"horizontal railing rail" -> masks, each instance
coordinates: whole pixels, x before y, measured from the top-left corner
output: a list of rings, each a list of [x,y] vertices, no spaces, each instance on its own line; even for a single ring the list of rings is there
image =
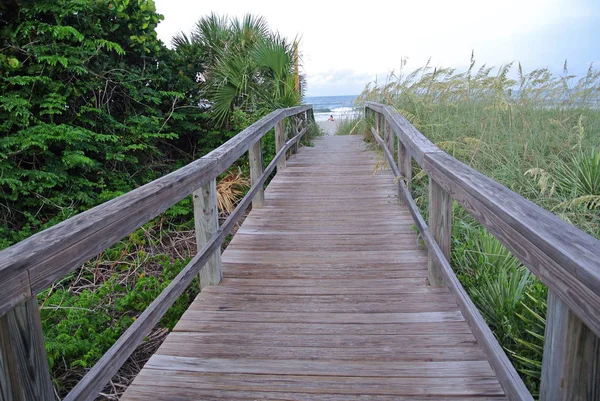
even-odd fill
[[[119,197],[73,217],[0,252],[0,280],[3,284],[0,293],[0,387],[3,400],[55,400],[50,380],[36,295],[193,192],[196,224],[198,252],[167,287],[135,321],[67,396],[65,400],[94,400],[97,395],[196,276],[201,275],[201,286],[218,283],[221,277],[219,251],[220,245],[242,216],[251,202],[256,208],[262,205],[265,181],[276,168],[285,168],[286,153],[297,149],[298,142],[308,130],[308,121],[312,114],[312,106],[306,105],[275,111],[250,126],[221,146],[205,156],[174,172]],[[252,187],[219,229],[217,220],[215,179],[245,153],[249,151]],[[275,128],[276,155],[263,172],[261,139],[271,128]],[[292,126],[293,138],[285,140],[285,119],[293,116]],[[201,274],[207,270],[213,270],[206,276]]]
[[[462,311],[485,350],[510,400],[532,400],[531,396],[472,302],[458,281],[449,264],[452,211],[453,198],[503,244],[549,288],[549,302],[542,374],[541,399],[545,401],[575,399],[590,400],[600,398],[600,339],[600,241],[560,219],[554,215],[443,152],[423,135],[392,107],[367,101],[364,112],[375,114],[374,137],[383,149],[387,160],[399,181],[400,196],[408,206],[429,250],[429,280],[432,285],[446,284],[451,288]],[[411,162],[413,158],[429,176],[429,226],[426,225],[410,194],[411,176]],[[397,150],[393,136],[397,137],[398,165],[392,154]]]

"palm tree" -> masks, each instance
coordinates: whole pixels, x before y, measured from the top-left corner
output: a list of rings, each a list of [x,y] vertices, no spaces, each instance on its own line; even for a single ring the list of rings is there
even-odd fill
[[[246,14],[242,19],[221,17],[212,14],[200,19],[189,36],[183,33],[178,34],[172,41],[177,52],[184,52],[196,54],[202,59],[203,71],[197,71],[201,75],[205,98],[212,103],[213,118],[218,125],[228,125],[233,110],[253,111],[262,108],[274,108],[299,104],[301,96],[295,89],[294,78],[294,50],[292,45],[277,33],[271,32],[264,18]]]

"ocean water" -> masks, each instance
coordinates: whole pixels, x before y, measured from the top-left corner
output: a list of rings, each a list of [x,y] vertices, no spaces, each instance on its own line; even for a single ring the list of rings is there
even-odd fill
[[[345,96],[332,96],[310,97],[306,97],[303,102],[307,104],[312,104],[316,121],[327,121],[332,114],[335,120],[336,119],[352,117],[355,114],[361,110],[354,105],[354,103],[358,95],[349,95]]]

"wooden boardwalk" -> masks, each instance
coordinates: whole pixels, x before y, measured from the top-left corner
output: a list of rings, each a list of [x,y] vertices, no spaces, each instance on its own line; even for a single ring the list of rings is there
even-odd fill
[[[200,294],[158,351],[149,361],[122,398],[126,400],[344,400],[504,400],[502,388],[448,289],[428,287],[427,282],[427,254],[419,244],[411,216],[397,201],[397,189],[390,171],[373,172],[378,157],[365,149],[361,137],[333,137],[315,140],[315,146],[303,148],[287,162],[287,168],[277,174],[265,193],[265,206],[251,212],[222,256],[224,278],[219,286],[209,287]]]

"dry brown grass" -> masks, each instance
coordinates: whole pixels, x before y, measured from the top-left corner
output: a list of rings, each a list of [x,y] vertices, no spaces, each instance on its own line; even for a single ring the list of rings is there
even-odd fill
[[[239,168],[238,171],[230,171],[226,176],[221,179],[217,185],[217,202],[219,211],[221,216],[229,215],[235,208],[237,204],[244,194],[246,189],[250,188],[250,180],[244,176],[242,171]]]

